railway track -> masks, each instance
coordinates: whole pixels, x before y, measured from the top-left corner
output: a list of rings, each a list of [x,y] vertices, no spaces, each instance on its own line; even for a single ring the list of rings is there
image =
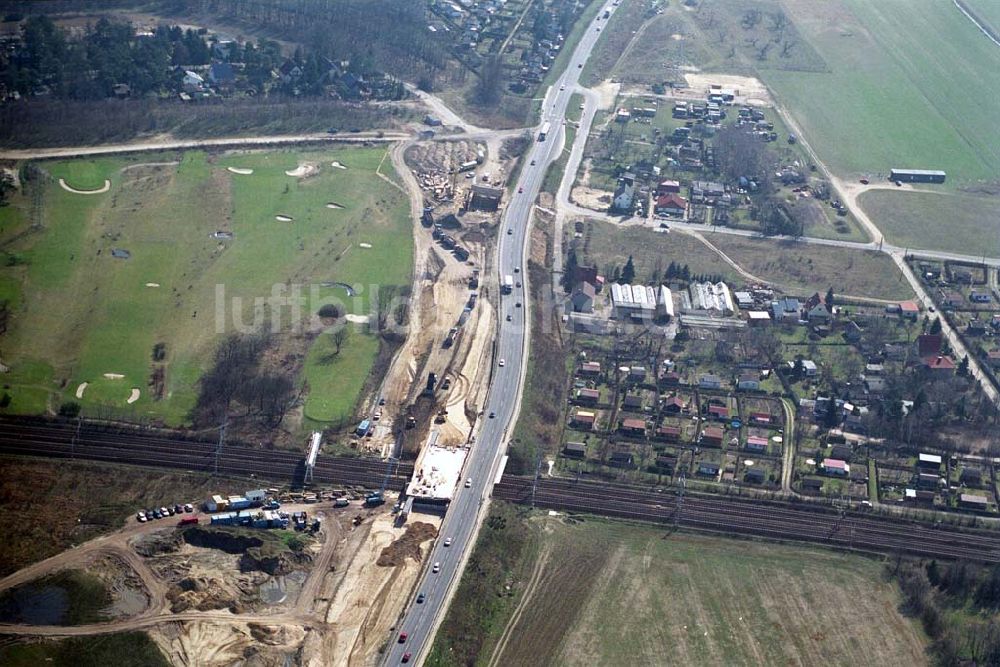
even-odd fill
[[[532,480],[507,476],[494,489],[494,497],[522,504],[534,503],[540,507],[682,526],[721,533],[752,535],[807,542],[863,551],[890,554],[901,553],[928,558],[965,559],[986,562],[1000,562],[1000,533],[940,528],[898,519],[837,512],[829,509],[743,500],[729,497],[686,496],[681,504],[673,492],[665,493],[607,484],[566,480],[540,480],[532,495]]]
[[[0,423],[0,453],[57,458],[67,458],[151,466],[211,473],[216,470],[216,443],[130,429],[110,429],[82,423],[78,429],[76,424],[27,420],[2,419]],[[301,482],[305,473],[303,457],[293,452],[257,449],[241,445],[225,445],[218,457],[217,470],[220,475],[252,477],[263,481],[288,482]],[[403,489],[413,472],[412,464],[395,464],[377,459],[320,456],[312,475],[315,482],[380,487],[388,474],[387,488],[398,491]]]

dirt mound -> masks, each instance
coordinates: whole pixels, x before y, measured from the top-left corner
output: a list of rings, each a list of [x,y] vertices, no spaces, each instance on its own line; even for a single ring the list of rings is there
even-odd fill
[[[264,543],[263,539],[250,535],[239,534],[214,528],[210,529],[195,526],[184,530],[183,535],[184,541],[193,546],[217,549],[232,554],[243,554],[249,549],[255,547],[260,548]]]
[[[282,575],[290,573],[311,562],[312,558],[309,554],[302,552],[267,553],[259,547],[252,547],[240,558],[240,568],[242,572],[260,571],[273,575]]]
[[[405,533],[397,540],[385,547],[382,551],[376,563],[379,566],[388,567],[401,565],[408,557],[420,563],[422,555],[419,546],[424,542],[435,537],[438,532],[436,527],[430,524],[422,522],[415,522],[408,525]]]
[[[151,557],[176,552],[180,549],[182,541],[182,537],[180,533],[172,531],[167,531],[148,534],[141,536],[134,541],[132,545],[133,550],[140,555],[146,557]]]
[[[235,597],[226,589],[225,584],[221,579],[210,577],[186,577],[171,587],[166,596],[170,603],[172,612],[177,613],[193,609],[199,611],[207,611],[219,609],[231,609],[235,612],[240,606]]]

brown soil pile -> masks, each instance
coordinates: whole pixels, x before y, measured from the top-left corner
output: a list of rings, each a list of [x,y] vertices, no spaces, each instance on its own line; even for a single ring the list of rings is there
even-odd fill
[[[233,595],[225,588],[224,583],[221,579],[202,577],[188,577],[173,585],[167,594],[167,598],[171,605],[171,612],[178,613],[192,609],[200,611],[207,611],[219,609],[233,609],[239,606]]]
[[[433,525],[422,522],[415,522],[408,525],[406,532],[398,539],[383,549],[377,561],[378,566],[388,567],[401,565],[408,557],[419,563],[421,559],[420,545],[424,542],[435,537],[438,531]]]

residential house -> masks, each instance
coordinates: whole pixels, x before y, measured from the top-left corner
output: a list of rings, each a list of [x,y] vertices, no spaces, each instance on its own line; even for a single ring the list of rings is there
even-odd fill
[[[573,312],[586,313],[592,313],[596,294],[596,289],[590,282],[580,282],[574,289],[570,298]]]
[[[931,357],[935,357],[940,354],[942,347],[943,339],[941,334],[922,334],[917,337],[916,343],[917,351],[917,356],[922,359]]]
[[[679,414],[684,408],[686,404],[683,400],[676,396],[674,397],[670,397],[664,400],[662,408],[665,413],[672,414]]]
[[[205,82],[203,77],[198,73],[191,71],[185,71],[182,81],[182,86],[186,92],[198,92],[203,90]]]
[[[759,436],[749,436],[745,444],[745,449],[748,451],[758,453],[762,453],[767,452],[768,442],[767,438]]]
[[[728,407],[717,405],[708,405],[708,416],[712,419],[718,421],[729,421],[729,411]]]
[[[939,295],[939,302],[942,310],[953,310],[962,307],[965,302],[960,293],[950,290],[942,290]]]
[[[635,175],[629,172],[627,172],[618,179],[618,184],[613,196],[612,209],[617,211],[630,212],[632,208],[635,192]]]
[[[710,462],[701,462],[696,471],[697,476],[716,478],[718,475],[720,468],[718,464]]]
[[[287,59],[279,68],[279,75],[283,83],[287,84],[292,83],[297,80],[302,76],[303,72],[300,66],[290,59]]]
[[[576,402],[580,404],[589,405],[596,405],[600,399],[600,391],[596,389],[582,388],[577,391],[576,396]]]
[[[643,419],[627,418],[622,421],[620,428],[621,432],[630,436],[641,437],[645,435],[646,427],[646,423]]]
[[[987,352],[987,362],[991,368],[996,369],[1000,369],[1000,348],[995,348]]]
[[[643,409],[643,400],[641,395],[635,394],[627,394],[622,401],[622,407],[627,410],[640,411]]]
[[[599,375],[601,371],[601,363],[594,361],[583,362],[579,371],[580,375],[594,376]]]
[[[945,376],[953,374],[956,368],[956,364],[948,357],[938,355],[937,357],[930,357],[922,360],[922,366],[928,372],[936,376]]]
[[[744,481],[753,484],[763,484],[765,480],[765,473],[764,469],[755,467],[745,468],[744,477]]]
[[[676,464],[676,457],[666,454],[661,454],[656,457],[655,462],[656,467],[665,473],[672,474]]]
[[[775,322],[796,321],[800,318],[800,303],[797,298],[787,297],[782,299],[772,302],[772,317]]]
[[[679,181],[673,180],[663,180],[656,186],[655,194],[657,197],[669,194],[679,194],[681,189]]]
[[[598,268],[577,265],[574,269],[572,277],[573,284],[587,282],[592,284],[599,292],[603,282],[598,274]]]
[[[979,487],[982,483],[982,473],[981,469],[972,467],[963,467],[961,470],[959,479],[960,483],[968,487]]]
[[[671,193],[660,195],[656,198],[655,213],[662,216],[672,216],[683,217],[687,209],[687,200],[678,194]]]
[[[905,501],[907,502],[928,505],[933,505],[936,497],[935,491],[930,490],[906,488],[905,491]]]
[[[596,422],[596,415],[593,411],[577,410],[573,415],[571,419],[571,424],[575,427],[593,430]]]
[[[836,444],[831,449],[830,458],[845,461],[850,461],[852,457],[853,452],[850,446],[845,444]]]
[[[917,474],[916,479],[918,488],[929,489],[937,489],[944,484],[944,480],[939,474],[922,472]]]
[[[921,470],[939,472],[943,461],[942,456],[928,453],[918,453],[917,467]]]
[[[213,63],[210,68],[209,73],[209,81],[215,86],[224,88],[232,85],[235,81],[236,76],[232,65],[228,63]]]
[[[567,442],[563,448],[563,455],[576,458],[584,458],[586,455],[586,445],[581,442]]]
[[[766,425],[770,425],[773,419],[771,414],[762,412],[753,412],[750,416],[751,423],[755,424]]]
[[[721,446],[723,442],[724,432],[722,428],[714,427],[706,427],[701,431],[700,442],[706,446]]]
[[[748,315],[747,321],[749,326],[754,327],[767,326],[771,321],[771,314],[766,311],[748,311],[747,315]]]
[[[654,439],[670,442],[679,442],[681,434],[681,428],[674,426],[663,426],[658,427],[654,435]]]
[[[850,471],[850,467],[845,461],[831,458],[825,458],[820,465],[820,471],[826,474],[836,476],[846,477]]]
[[[647,375],[647,369],[643,366],[633,366],[629,368],[628,377],[629,381],[638,382],[644,381]]]
[[[816,363],[811,360],[805,359],[807,360],[802,360],[801,365],[803,373],[806,377],[815,377],[818,373],[818,369]]]
[[[752,374],[746,374],[740,376],[737,381],[737,389],[742,390],[755,391],[760,389],[760,380],[758,375]]]
[[[852,320],[845,325],[843,335],[846,341],[851,344],[856,344],[860,342],[862,337],[862,329],[856,322]]]
[[[821,303],[814,306],[810,309],[806,311],[806,319],[811,323],[825,323],[830,321],[832,317],[832,314],[825,304]]]
[[[674,371],[667,371],[660,377],[663,386],[668,387],[679,386],[681,383],[681,375]]]
[[[812,477],[808,477],[801,480],[801,485],[802,491],[809,493],[819,493],[821,490],[824,483],[824,480]]]
[[[899,304],[900,310],[900,316],[904,319],[913,320],[915,321],[919,315],[919,307],[916,301],[904,301]]]
[[[885,379],[879,376],[867,376],[863,376],[863,386],[868,395],[879,396],[885,393],[887,386]]]
[[[698,384],[701,389],[720,389],[722,385],[721,378],[715,375],[709,374],[699,376]]]
[[[754,299],[750,292],[744,291],[738,291],[733,293],[734,300],[738,308],[742,310],[746,310],[752,308],[754,305]]]
[[[988,497],[971,494],[963,493],[959,497],[959,504],[962,508],[980,511],[985,511],[988,507]]]
[[[633,455],[630,450],[624,449],[626,450],[617,450],[612,452],[609,457],[608,464],[613,467],[628,468],[634,467],[635,464]]]

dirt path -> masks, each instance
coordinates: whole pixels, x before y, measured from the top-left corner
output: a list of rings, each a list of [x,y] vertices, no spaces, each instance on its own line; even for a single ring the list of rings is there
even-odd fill
[[[512,631],[519,621],[524,611],[530,604],[536,592],[552,551],[553,542],[546,543],[545,549],[536,562],[530,579],[522,595],[519,603],[507,624],[497,644],[487,667],[500,667],[504,664],[500,660],[512,635]]]
[[[59,185],[65,190],[74,194],[85,195],[103,194],[109,191],[111,187],[111,181],[106,179],[102,187],[92,190],[81,190],[68,185],[64,179],[60,178],[58,181]]]

